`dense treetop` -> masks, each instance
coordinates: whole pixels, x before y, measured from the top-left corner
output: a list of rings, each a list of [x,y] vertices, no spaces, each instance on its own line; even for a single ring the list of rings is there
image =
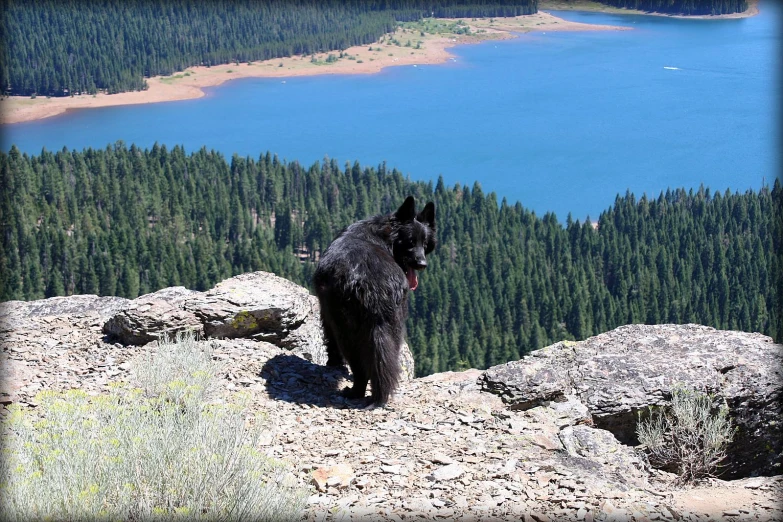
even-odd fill
[[[617,7],[654,12],[687,15],[717,15],[744,12],[748,7],[747,0],[597,0],[601,3]]]
[[[394,30],[398,21],[416,20],[423,17],[511,16],[536,12],[537,0],[167,0],[161,3],[144,0],[104,1],[70,0],[5,0],[0,18],[0,91],[7,94],[60,96],[77,93],[116,92],[146,89],[145,77],[171,74],[191,66],[244,62],[334,50],[372,43],[384,34]]]
[[[269,153],[254,157],[226,157],[205,148],[188,155],[181,147],[156,146],[146,150],[120,143],[106,148],[25,155],[14,148],[0,155],[1,299],[31,299],[80,293],[133,297],[175,284],[203,291],[229,276],[252,270],[269,270],[308,287],[317,257],[343,226],[376,213],[394,211],[408,194],[436,202],[439,244],[412,297],[408,333],[420,375],[470,366],[480,368],[521,357],[526,352],[563,339],[581,339],[626,323],[699,323],[727,329],[762,332],[783,340],[781,246],[783,239],[783,188],[777,179],[773,187],[744,193],[668,190],[654,198],[620,195],[594,224],[537,215],[518,203],[498,202],[494,193],[485,194],[478,183],[470,187],[414,182],[382,164],[375,168],[325,159],[306,168],[296,162],[284,163]]]

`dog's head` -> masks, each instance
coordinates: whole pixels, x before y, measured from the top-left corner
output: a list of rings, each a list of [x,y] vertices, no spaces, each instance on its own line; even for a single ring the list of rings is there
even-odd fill
[[[422,211],[416,214],[415,199],[410,195],[393,215],[393,219],[397,224],[393,242],[393,251],[395,259],[405,273],[411,290],[415,290],[418,285],[417,271],[425,269],[427,265],[426,257],[435,247],[437,242],[435,235],[435,206],[433,202],[428,202]]]

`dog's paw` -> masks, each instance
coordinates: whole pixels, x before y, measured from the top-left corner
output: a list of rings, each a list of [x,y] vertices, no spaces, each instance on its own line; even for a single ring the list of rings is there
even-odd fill
[[[328,367],[339,368],[345,368],[345,362],[341,357],[340,359],[334,358],[329,358],[326,362],[326,366]]]
[[[341,391],[344,398],[351,399],[363,399],[365,396],[364,390],[360,392],[354,388],[356,387],[349,388],[345,388]],[[367,398],[370,399],[372,398]]]
[[[387,409],[387,403],[384,403],[373,401],[372,397],[368,397],[365,406],[361,409],[366,410]]]

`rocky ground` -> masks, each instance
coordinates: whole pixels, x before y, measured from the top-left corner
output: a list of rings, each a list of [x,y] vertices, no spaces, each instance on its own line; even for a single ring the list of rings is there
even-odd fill
[[[264,340],[212,340],[215,356],[230,362],[225,377],[227,391],[244,390],[252,393],[257,419],[269,428],[261,442],[267,454],[290,463],[299,481],[310,489],[306,520],[545,520],[764,520],[782,520],[783,477],[759,477],[730,481],[713,480],[694,488],[673,489],[671,475],[650,469],[633,449],[618,442],[608,431],[593,428],[587,408],[573,401],[543,403],[525,411],[510,410],[497,395],[481,391],[479,370],[438,374],[405,382],[387,408],[366,410],[341,397],[338,390],[351,384],[348,373],[318,365]],[[128,380],[131,363],[154,346],[124,346],[105,336],[102,325],[128,302],[121,299],[82,296],[34,302],[0,304],[0,331],[3,405],[15,402],[35,406],[34,394],[43,389],[63,390],[79,388],[100,394],[111,381]]]

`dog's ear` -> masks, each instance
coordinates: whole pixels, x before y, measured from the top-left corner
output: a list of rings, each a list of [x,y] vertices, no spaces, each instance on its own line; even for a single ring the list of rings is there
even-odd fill
[[[433,202],[428,202],[425,206],[423,210],[418,214],[416,219],[423,224],[427,224],[430,228],[435,229],[435,206]]]
[[[415,209],[415,200],[413,196],[408,196],[404,202],[395,213],[395,217],[400,221],[403,222],[413,221],[416,216]]]

